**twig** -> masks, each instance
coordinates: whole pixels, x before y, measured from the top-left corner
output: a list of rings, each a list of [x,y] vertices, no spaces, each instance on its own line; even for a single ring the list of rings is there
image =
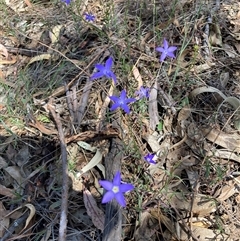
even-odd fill
[[[208,60],[210,59],[209,41],[209,36],[210,32],[209,28],[210,29],[209,25],[212,24],[212,19],[211,14],[210,12],[207,20],[207,23],[205,27],[204,36],[203,45],[205,53],[205,59]]]
[[[84,87],[83,91],[79,105],[78,116],[78,125],[79,127],[81,123],[84,116],[85,109],[87,105],[88,99],[92,85],[93,85],[93,81],[91,81],[88,77],[88,79]]]
[[[113,93],[114,87],[114,85],[111,85],[111,86],[108,92],[107,96],[104,101],[100,112],[98,116],[98,119],[99,121],[97,125],[96,130],[101,131],[101,130],[103,126],[104,119],[107,109],[108,106],[110,102],[110,100],[109,95],[110,97]]]
[[[66,145],[63,130],[62,125],[59,114],[55,112],[54,108],[52,104],[52,99],[50,99],[48,104],[48,108],[50,111],[52,115],[57,126],[59,137],[61,149],[62,163],[62,190],[61,211],[60,221],[59,232],[59,241],[65,241],[66,239],[67,216],[68,204],[68,173],[67,154]]]

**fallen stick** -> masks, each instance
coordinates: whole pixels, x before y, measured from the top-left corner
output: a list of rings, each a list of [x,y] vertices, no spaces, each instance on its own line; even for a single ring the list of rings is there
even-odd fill
[[[50,99],[47,107],[51,113],[57,126],[60,143],[62,160],[62,193],[61,208],[61,212],[59,228],[59,236],[58,240],[61,241],[66,241],[66,235],[67,221],[68,201],[68,173],[67,154],[66,145],[62,125],[59,114],[55,112],[55,110],[52,104],[52,99]]]

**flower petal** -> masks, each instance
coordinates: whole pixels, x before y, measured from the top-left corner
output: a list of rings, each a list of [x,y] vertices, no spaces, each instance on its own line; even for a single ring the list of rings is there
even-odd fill
[[[119,97],[115,96],[109,96],[109,98],[113,101],[117,103],[119,101]]]
[[[105,193],[102,200],[102,203],[106,203],[110,201],[114,198],[115,194],[111,191],[109,191]]]
[[[105,68],[102,64],[96,64],[95,67],[96,68],[100,71],[103,72]]]
[[[168,43],[166,39],[164,39],[163,44],[163,46],[165,50],[168,49]]]
[[[105,66],[106,70],[111,70],[111,69],[113,62],[112,58],[110,56],[106,61],[106,62]]]
[[[102,187],[108,191],[112,190],[113,186],[113,183],[105,180],[100,180],[99,183]]]
[[[167,56],[171,58],[175,58],[175,57],[174,53],[170,52],[166,54],[168,55]]]
[[[174,51],[178,49],[176,48],[178,47],[172,46],[168,48],[168,52],[174,52]]]
[[[126,98],[126,90],[122,90],[120,95],[120,99],[125,100]]]
[[[121,192],[117,192],[119,193],[115,194],[115,197],[119,204],[123,207],[127,206],[126,205],[126,202],[124,196]]]
[[[114,111],[115,110],[119,107],[121,106],[117,103],[116,103],[112,105],[110,109],[110,111]]]
[[[167,56],[165,52],[163,52],[160,58],[160,61],[163,62],[166,57]]]
[[[110,75],[116,85],[117,82],[116,75],[112,72],[111,71]]]
[[[120,171],[117,171],[113,179],[113,186],[119,186],[121,183],[121,176]]]
[[[123,104],[122,106],[121,104],[121,108],[128,114],[130,113],[130,109],[127,104]]]
[[[90,80],[92,80],[100,78],[104,76],[104,74],[100,71],[101,72],[97,72],[93,74],[90,78]]]
[[[120,192],[125,192],[130,191],[134,189],[134,186],[131,184],[120,184],[119,188]]]
[[[166,50],[161,47],[158,47],[157,46],[156,51],[160,52],[164,52]]]
[[[134,98],[129,98],[127,99],[126,99],[125,103],[129,103],[134,102],[137,100]]]

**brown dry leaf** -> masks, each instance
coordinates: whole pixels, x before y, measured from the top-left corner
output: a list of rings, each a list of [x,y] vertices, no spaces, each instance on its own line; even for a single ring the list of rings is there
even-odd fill
[[[136,230],[134,234],[135,241],[150,241],[155,240],[154,235],[156,231],[155,230],[158,224],[158,220],[153,217],[152,216],[148,211],[144,211],[141,215],[140,217],[140,221],[139,226]]]
[[[0,200],[0,238],[2,238],[6,230],[8,229],[10,221],[8,217],[3,217],[6,215],[3,215],[6,211],[4,206],[2,202]]]
[[[199,65],[195,66],[189,70],[192,72],[197,73],[201,73],[205,71],[210,69],[216,65],[215,63],[206,63]]]
[[[240,163],[240,156],[230,151],[224,150],[223,150],[216,149],[211,151],[207,150],[206,151],[205,155],[209,157],[215,156],[213,157],[219,157],[223,159],[232,160],[233,160]]]
[[[210,32],[209,39],[209,43],[210,41],[211,45],[216,46],[222,46],[222,38],[221,31],[219,25],[215,23],[216,24],[211,24],[211,28],[212,28]]]
[[[51,54],[42,54],[37,56],[36,56],[30,59],[29,63],[27,64],[29,65],[37,61],[46,60],[52,59],[50,58],[52,57]]]
[[[132,70],[134,77],[138,82],[138,90],[142,85],[143,87],[143,83],[141,75],[137,67],[135,66],[134,65]]]
[[[157,152],[160,148],[159,141],[158,143],[158,139],[157,135],[158,136],[157,132],[155,132],[151,134],[147,134],[142,137],[147,141],[147,142],[151,148],[153,152]]]
[[[76,176],[72,173],[70,173],[68,174],[72,181],[72,189],[78,192],[81,192],[83,189],[83,184],[81,180],[81,179],[74,177]]]
[[[214,196],[218,198],[216,199],[220,202],[224,201],[236,193],[238,193],[238,191],[236,187],[235,186],[236,182],[233,180],[228,181],[225,185],[224,183],[224,185],[220,190],[219,188]]]
[[[187,199],[184,195],[183,193],[173,193],[169,192],[165,195],[167,195],[167,199],[170,202],[171,206],[179,210],[184,210],[188,212],[192,212],[200,217],[203,217],[209,215],[209,213],[215,212],[216,210],[216,202],[209,197],[205,195],[200,194],[196,194],[193,201],[193,203],[191,199]]]
[[[9,165],[8,164],[4,158],[0,156],[0,169],[5,168]]]
[[[55,130],[48,129],[38,121],[37,120],[33,120],[35,121],[35,123],[31,123],[29,122],[28,124],[33,127],[37,128],[41,133],[48,135],[54,135],[59,133]]]
[[[226,86],[229,81],[229,76],[230,78],[229,72],[222,72],[220,75],[220,80],[219,80],[221,84],[221,85],[223,88],[226,87]]]
[[[29,7],[32,7],[32,5],[30,1],[31,0],[24,0],[25,4]]]
[[[9,188],[7,188],[4,186],[0,184],[0,194],[4,196],[7,196],[11,198],[15,198],[16,197],[14,193],[14,190]]]
[[[7,58],[8,60],[8,52],[4,45],[0,44],[0,54],[4,56],[6,60]]]
[[[51,40],[52,44],[58,42],[60,34],[62,27],[62,25],[57,25],[53,27],[52,31],[53,32],[49,31],[49,36]]]
[[[13,178],[14,179],[15,179],[20,186],[24,183],[25,179],[23,178],[19,167],[15,166],[10,166],[3,169]]]
[[[0,64],[13,64],[17,62],[17,57],[15,56],[10,56],[12,57],[7,60],[8,59],[0,59]]]
[[[227,54],[229,57],[234,58],[238,55],[237,54],[234,49],[233,46],[227,45],[229,44],[224,43],[223,45],[223,49]]]
[[[203,128],[201,129],[204,136],[210,141],[217,144],[218,145],[225,148],[230,151],[240,153],[240,135],[239,135],[236,133],[230,134],[226,134],[222,132],[219,130],[209,127],[207,128]]]
[[[87,210],[87,214],[91,217],[92,221],[96,228],[100,229],[102,232],[104,229],[104,225],[105,217],[104,212],[100,209],[99,209],[95,200],[91,193],[86,189],[83,192],[83,198],[86,209]]]
[[[158,220],[158,223],[160,223],[164,224],[169,231],[172,235],[176,236],[175,223],[166,216],[164,215],[163,214],[160,209],[155,209],[157,208],[153,209],[153,208],[149,210],[151,215],[153,215],[151,216]]]
[[[28,207],[26,208],[30,209],[30,213],[27,219],[24,227],[22,231],[27,228],[27,227],[34,216],[36,212],[36,211],[35,207],[31,204],[27,204],[23,207]]]
[[[190,64],[192,63],[190,61],[186,61],[185,58],[191,51],[190,49],[186,49],[178,56],[177,60],[178,58],[178,64],[179,64],[181,68],[185,68],[186,67]]]
[[[222,233],[220,233],[220,231],[204,228],[198,227],[193,226],[191,231],[194,237],[197,237],[197,240],[200,241],[231,241],[230,237],[229,239],[228,237],[229,236]],[[182,240],[189,240],[189,235],[185,233],[183,229],[179,230],[181,231],[179,239]]]

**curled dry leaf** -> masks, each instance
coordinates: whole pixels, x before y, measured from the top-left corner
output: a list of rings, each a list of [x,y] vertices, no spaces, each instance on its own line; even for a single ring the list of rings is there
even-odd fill
[[[136,66],[133,66],[132,72],[133,72],[134,77],[138,82],[138,90],[142,85],[143,87],[143,83],[142,78],[138,69]]]
[[[200,87],[193,90],[189,95],[190,98],[194,98],[198,95],[202,93],[209,93],[207,92],[215,93],[219,94],[220,98],[221,96],[223,100],[219,107],[220,108],[222,104],[226,102],[230,104],[234,109],[235,110],[234,115],[235,118],[234,123],[235,128],[239,130],[240,128],[240,101],[238,98],[230,96],[230,97],[225,96],[221,91],[216,88],[212,87],[210,87],[202,86],[204,87]]]
[[[30,211],[30,213],[26,221],[25,226],[23,229],[23,230],[27,228],[30,222],[34,216],[36,212],[36,211],[35,207],[31,204],[26,204],[25,207],[27,207]]]
[[[37,61],[48,60],[52,58],[52,55],[50,54],[42,54],[37,56],[36,56],[30,59],[29,63],[27,64],[29,65]]]
[[[77,142],[79,146],[80,146],[85,149],[93,152],[97,152],[96,153],[94,156],[87,165],[83,167],[80,171],[80,172],[77,173],[77,177],[79,177],[84,173],[85,173],[90,170],[94,167],[98,165],[101,162],[102,158],[102,153],[97,148],[93,147],[87,143],[82,141],[78,141],[80,142]],[[102,171],[102,167],[100,164],[100,168]],[[105,173],[104,174],[105,176]]]
[[[100,209],[99,209],[95,200],[91,193],[86,189],[83,192],[83,198],[86,209],[87,210],[87,214],[91,217],[92,221],[96,228],[100,229],[102,232],[104,229],[104,225],[105,217],[104,212]]]

